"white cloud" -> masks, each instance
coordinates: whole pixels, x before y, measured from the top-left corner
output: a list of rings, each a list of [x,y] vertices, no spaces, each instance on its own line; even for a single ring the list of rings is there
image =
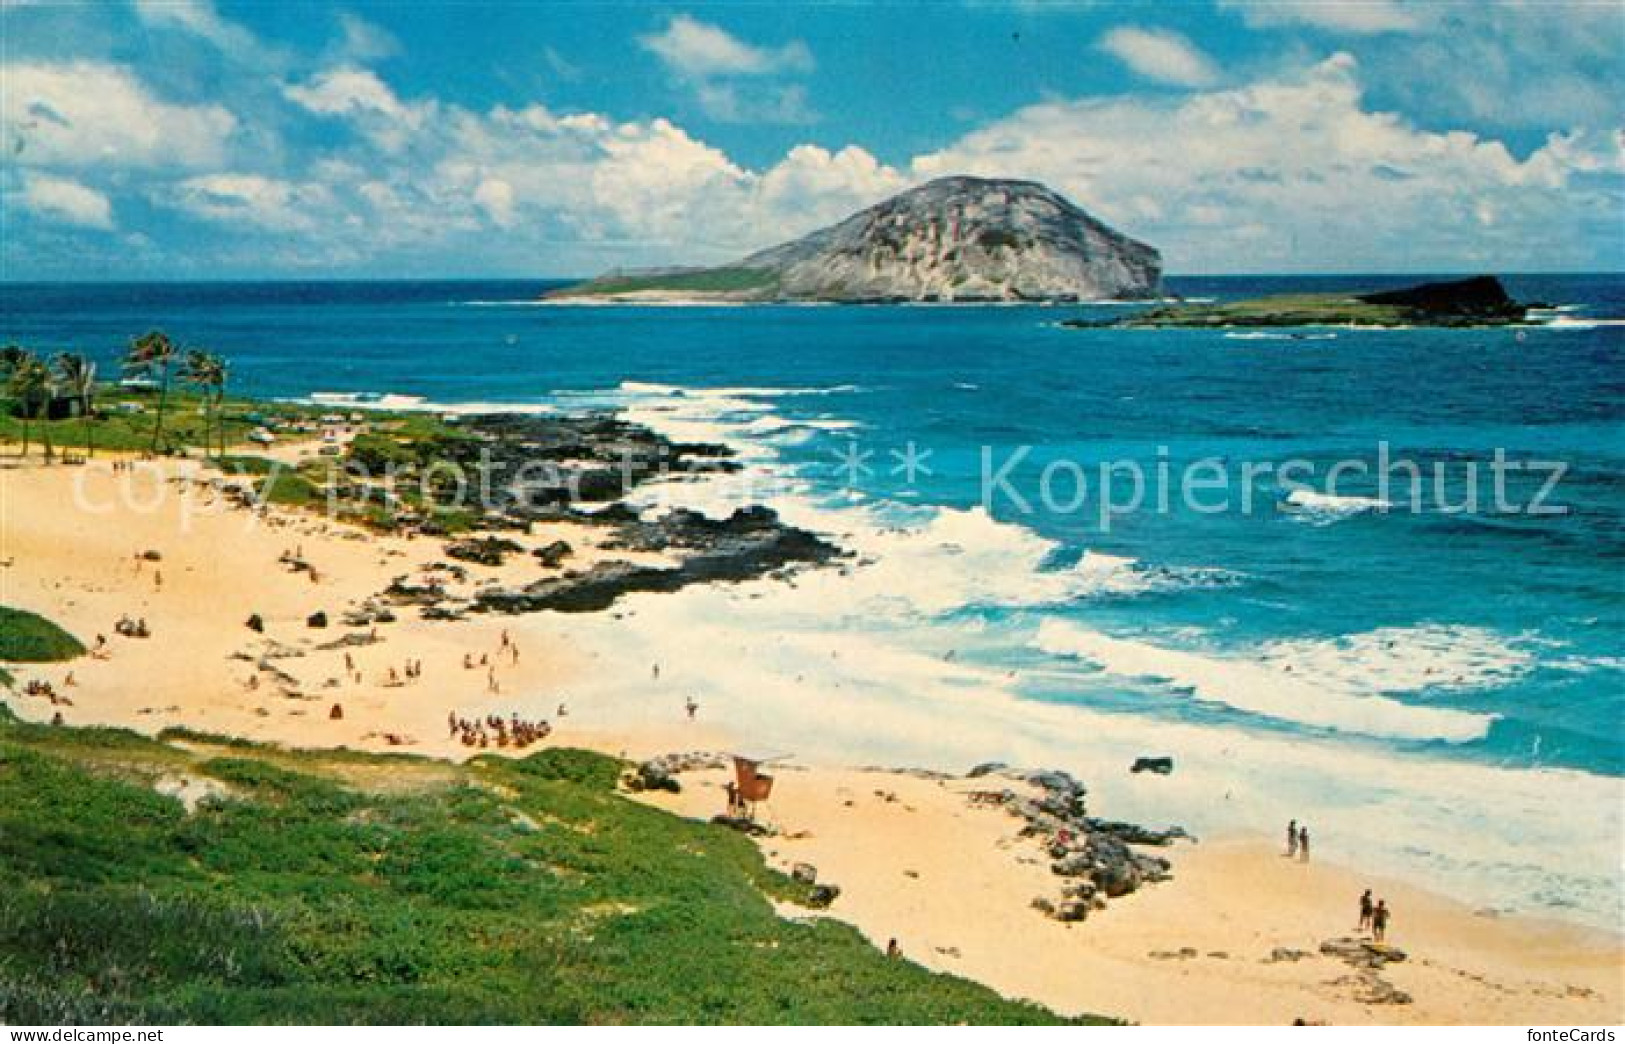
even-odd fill
[[[109,230],[114,227],[111,203],[106,195],[77,181],[40,174],[26,176],[20,198],[23,207],[33,212],[64,223],[85,227]]]
[[[1426,29],[1372,48],[1365,59],[1373,74],[1397,93],[1409,110],[1431,119],[1447,119],[1497,127],[1569,128],[1584,125],[1599,129],[1619,125],[1622,110],[1618,99],[1625,94],[1625,68],[1619,57],[1625,50],[1625,17],[1617,4],[1550,4],[1508,1],[1468,8],[1440,4],[1429,9],[1433,17]]]
[[[400,42],[385,29],[351,12],[340,12],[338,16],[341,37],[335,53],[346,62],[366,63],[393,57],[401,52]]]
[[[1263,28],[1296,25],[1331,31],[1354,33],[1373,33],[1412,30],[1423,22],[1421,4],[1399,0],[1220,0],[1220,7],[1239,10],[1249,26]]]
[[[1619,142],[1559,135],[1521,161],[1503,144],[1465,131],[1426,132],[1397,115],[1366,108],[1355,59],[1339,54],[1299,74],[1240,87],[1161,99],[1124,97],[1050,102],[1028,107],[913,163],[917,176],[964,173],[1034,178],[1046,182],[1125,230],[1159,246],[1175,271],[1452,269],[1480,265],[1494,270],[1595,266],[1597,237],[1588,227],[1601,214],[1617,214],[1617,199],[1585,179],[1618,162]]]
[[[814,65],[811,53],[802,41],[793,41],[777,48],[752,45],[717,27],[682,14],[673,17],[663,31],[638,37],[642,47],[657,56],[674,78],[690,90],[700,111],[714,121],[732,123],[808,124],[819,119],[809,104],[805,86],[797,83],[774,83],[773,79],[811,71]]]
[[[125,68],[78,61],[66,64],[8,64],[0,67],[0,112],[5,156],[23,165],[149,167],[174,166],[200,168],[218,164],[226,153],[228,140],[238,125],[234,116],[220,105],[176,105],[159,100]]]
[[[306,84],[284,85],[283,94],[290,100],[313,113],[352,119],[362,132],[386,149],[395,150],[403,145],[411,133],[419,129],[432,113],[432,104],[406,104],[371,70],[353,66],[344,66],[320,72]]]
[[[498,178],[487,178],[476,185],[472,198],[474,204],[486,213],[495,224],[505,227],[510,226],[514,219],[514,192],[512,186]]]
[[[1182,35],[1169,30],[1120,27],[1107,32],[1098,45],[1140,75],[1159,82],[1188,87],[1206,86],[1218,80],[1217,72],[1211,60]]]
[[[318,184],[299,184],[255,174],[234,173],[187,178],[160,194],[157,201],[206,220],[228,223],[248,222],[263,228],[285,232],[313,231],[325,228],[331,220],[332,195],[328,187]]]
[[[725,76],[750,76],[809,71],[813,65],[812,55],[804,43],[796,40],[777,48],[755,46],[737,38],[720,27],[702,22],[686,14],[673,16],[663,31],[638,38],[643,47],[653,53],[673,72],[681,76],[697,79]]]
[[[273,57],[253,34],[220,16],[211,0],[135,0],[134,9],[141,22],[150,28],[183,32],[206,41],[233,59],[254,62],[268,61]]]

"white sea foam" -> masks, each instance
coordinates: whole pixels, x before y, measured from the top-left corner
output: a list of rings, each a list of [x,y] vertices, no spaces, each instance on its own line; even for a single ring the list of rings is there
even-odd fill
[[[1625,318],[1589,318],[1560,315],[1534,325],[1544,329],[1567,330],[1574,330],[1578,331],[1595,329],[1601,327],[1614,327],[1625,326]]]
[[[1269,332],[1265,331],[1251,331],[1239,332],[1233,331],[1223,334],[1226,339],[1243,340],[1288,341],[1321,340],[1334,340],[1339,336],[1335,333],[1301,334]]]
[[[1034,645],[1048,654],[1080,658],[1117,677],[1149,680],[1189,692],[1192,698],[1283,721],[1338,731],[1393,739],[1468,742],[1483,738],[1496,716],[1410,704],[1383,697],[1346,675],[1341,677],[1297,671],[1291,662],[1264,657],[1248,657],[1184,650],[1139,640],[1114,637],[1052,618],[1042,623]]]
[[[1308,489],[1296,489],[1289,492],[1282,503],[1283,508],[1302,520],[1319,525],[1327,524],[1355,515],[1388,510],[1391,506],[1387,501],[1375,497],[1331,494]]]

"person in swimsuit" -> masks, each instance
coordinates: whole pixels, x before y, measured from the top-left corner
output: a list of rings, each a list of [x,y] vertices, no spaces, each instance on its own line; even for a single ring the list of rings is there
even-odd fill
[[[1374,941],[1381,943],[1385,941],[1386,930],[1390,917],[1390,910],[1386,907],[1385,900],[1378,900],[1372,915],[1372,928]]]

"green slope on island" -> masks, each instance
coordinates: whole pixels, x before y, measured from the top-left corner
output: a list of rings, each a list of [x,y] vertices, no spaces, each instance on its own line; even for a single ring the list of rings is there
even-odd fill
[[[29,1024],[118,1023],[1016,1023],[1056,1021],[1043,1009],[1002,999],[984,987],[885,957],[848,926],[825,919],[792,922],[776,916],[771,902],[805,900],[808,888],[770,869],[750,840],[726,828],[691,822],[616,794],[620,762],[582,751],[548,750],[517,761],[486,756],[464,765],[400,755],[288,751],[177,730],[152,740],[124,731],[21,724],[0,704],[0,1022]]]

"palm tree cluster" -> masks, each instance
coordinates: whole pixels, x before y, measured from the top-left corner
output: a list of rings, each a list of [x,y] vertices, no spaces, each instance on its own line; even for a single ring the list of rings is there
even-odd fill
[[[62,351],[49,360],[17,345],[9,345],[0,350],[0,374],[5,377],[8,393],[15,401],[23,429],[21,453],[26,456],[30,443],[30,422],[36,418],[45,419],[53,400],[64,395],[71,396],[77,403],[85,428],[87,450],[94,452],[93,429],[90,424],[95,387],[96,364],[83,354]],[[54,460],[55,453],[48,426],[41,426],[45,460]]]
[[[48,359],[15,344],[0,348],[0,373],[22,425],[22,455],[28,455],[32,421],[48,419],[51,403],[64,396],[73,398],[84,425],[87,450],[94,455],[93,405],[97,387],[97,364],[80,353],[61,352]],[[151,377],[159,391],[150,449],[155,455],[162,448],[165,416],[172,377],[176,376],[199,390],[204,413],[204,448],[206,453],[225,453],[225,432],[221,412],[229,371],[228,363],[220,356],[202,349],[189,349],[183,355],[169,336],[160,331],[152,331],[133,340],[123,359],[124,371]],[[48,424],[40,427],[47,462],[55,457]]]

